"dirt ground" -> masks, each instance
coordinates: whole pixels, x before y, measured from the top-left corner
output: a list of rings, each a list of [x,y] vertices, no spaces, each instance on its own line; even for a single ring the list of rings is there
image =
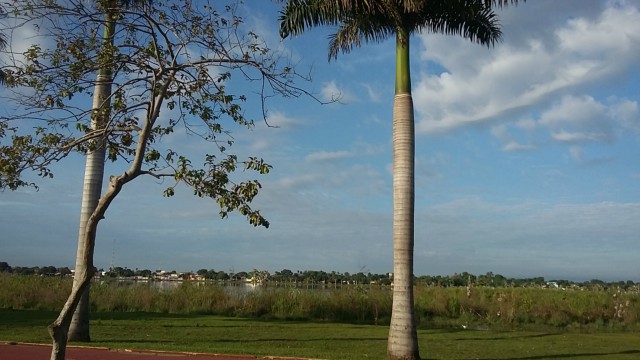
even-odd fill
[[[309,360],[311,359],[273,357],[259,357],[247,355],[235,355],[174,352],[147,351],[112,349],[97,347],[86,347],[68,346],[66,352],[66,360],[134,360],[138,359],[149,360],[164,358],[191,360],[254,360],[258,359],[273,360]],[[0,342],[0,360],[28,360],[49,359],[51,351],[51,345],[19,343],[4,343]]]

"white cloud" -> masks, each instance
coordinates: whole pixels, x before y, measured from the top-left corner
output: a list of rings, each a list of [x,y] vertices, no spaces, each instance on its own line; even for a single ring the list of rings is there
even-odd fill
[[[557,141],[571,143],[591,141],[606,141],[608,137],[607,134],[601,133],[589,133],[575,132],[560,131],[556,132],[551,132],[551,138]]]
[[[502,151],[524,151],[533,150],[537,148],[534,144],[524,144],[517,141],[514,137],[509,131],[507,125],[503,124],[494,126],[491,130],[491,134],[497,139],[503,143]],[[515,126],[526,129],[530,128],[531,124],[528,122],[520,122]]]
[[[591,96],[575,96],[569,95],[563,97],[560,102],[547,111],[541,116],[540,123],[549,126],[559,126],[571,124],[592,124],[597,123],[606,115],[605,106],[597,101]]]
[[[324,83],[320,92],[322,101],[329,102],[338,101],[342,103],[349,103],[354,102],[357,100],[355,96],[341,87],[340,88],[334,80]]]
[[[580,162],[579,163],[584,161],[584,157],[583,150],[580,146],[570,146],[569,148],[569,152],[572,158],[578,162]]]
[[[305,158],[306,161],[311,162],[329,161],[342,159],[356,157],[378,156],[388,150],[385,145],[375,144],[360,141],[356,141],[353,145],[351,150],[325,151],[319,151],[308,154]]]
[[[607,107],[589,96],[584,96],[578,97],[569,95],[562,98],[560,103],[555,105],[541,115],[538,123],[550,129],[552,139],[562,142],[584,142],[588,141],[601,142],[612,142],[614,138],[613,128],[614,124],[607,112]]]
[[[585,148],[583,146],[575,145],[571,145],[568,149],[569,154],[571,158],[575,161],[577,165],[585,167],[593,166],[597,166],[611,161],[611,157],[601,156],[596,156],[592,155],[588,157],[585,152]]]
[[[3,28],[3,32],[7,39],[7,48],[6,52],[0,52],[0,60],[5,63],[9,63],[15,60],[19,64],[23,62],[24,58],[23,55],[32,45],[38,45],[44,49],[49,48],[56,43],[51,38],[46,36],[42,36],[42,33],[48,32],[44,28],[39,31],[29,24],[21,26],[17,26],[18,21],[12,18],[8,18],[0,22],[0,28]]]
[[[274,184],[277,188],[283,188],[289,190],[296,188],[305,187],[309,186],[309,185],[318,183],[322,178],[317,174],[304,174],[297,176],[287,176],[280,179]]]
[[[376,90],[372,85],[368,84],[363,84],[363,87],[366,89],[369,100],[376,103],[381,101],[381,96],[380,91]]]
[[[306,156],[306,161],[312,162],[317,161],[323,161],[341,159],[352,157],[354,154],[348,151],[321,151],[315,152],[310,154]]]
[[[609,110],[612,117],[616,119],[623,129],[630,130],[640,135],[640,110],[637,101],[633,101],[626,99],[618,100],[614,98],[609,100],[614,103]]]
[[[428,34],[421,37],[426,49],[422,55],[423,59],[435,61],[443,65],[448,71],[435,75],[424,75],[415,83],[414,98],[419,118],[417,129],[420,134],[447,131],[471,124],[493,121],[502,116],[543,103],[559,92],[589,85],[598,80],[607,80],[631,70],[640,60],[640,53],[637,49],[640,42],[640,12],[634,5],[626,3],[610,4],[597,18],[562,19],[562,23],[546,24],[555,28],[553,32],[541,31],[537,37],[537,28],[530,29],[529,35],[537,38],[524,42],[513,42],[505,33],[505,43],[491,50],[468,44],[466,40],[438,35]],[[527,3],[508,11],[527,11]],[[535,18],[545,18],[544,13]]]
[[[272,111],[268,113],[266,121],[270,126],[280,128],[286,130],[299,127],[303,122],[301,119],[295,118],[289,116],[284,113],[277,111]]]
[[[534,145],[525,144],[521,144],[513,140],[508,142],[504,145],[502,149],[505,151],[525,151],[534,150],[538,148]]]
[[[568,95],[561,98],[559,102],[553,105],[542,113],[537,121],[537,127],[549,130],[551,139],[559,142],[568,143],[581,143],[588,142],[611,143],[615,141],[621,131],[631,130],[636,133],[640,132],[640,113],[637,102],[626,99],[609,98],[606,103],[599,102],[590,96],[578,96]]]

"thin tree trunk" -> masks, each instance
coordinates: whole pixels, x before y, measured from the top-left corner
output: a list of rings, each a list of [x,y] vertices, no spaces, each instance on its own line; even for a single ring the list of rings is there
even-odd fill
[[[69,329],[74,312],[84,292],[88,289],[93,273],[93,254],[95,242],[94,241],[98,223],[103,217],[110,204],[120,191],[122,187],[126,182],[130,181],[139,175],[139,171],[131,171],[119,177],[114,177],[110,183],[109,189],[105,195],[101,197],[93,213],[89,218],[87,222],[82,243],[82,253],[91,255],[86,258],[87,266],[85,271],[76,272],[73,285],[72,290],[63,308],[58,317],[49,327],[49,333],[53,341],[53,346],[50,360],[65,360],[65,355]],[[139,169],[139,163],[137,165]]]
[[[93,149],[87,154],[86,161],[79,229],[77,254],[76,258],[74,282],[73,287],[79,287],[84,279],[77,274],[93,272],[93,268],[88,269],[89,262],[93,262],[93,246],[85,246],[84,242],[89,241],[95,244],[95,231],[88,239],[86,228],[88,220],[95,210],[99,201],[103,184],[106,141],[104,137],[98,137],[93,144]],[[103,129],[110,114],[110,99],[112,87],[112,74],[109,68],[101,68],[98,74],[94,93],[91,126],[92,131],[98,131]],[[78,341],[87,342],[91,341],[89,322],[89,300],[90,282],[84,289],[76,308],[69,328],[68,341]],[[115,22],[110,14],[106,14],[103,42],[103,46],[110,48],[113,44],[113,36],[115,29]],[[88,248],[92,251],[87,253]]]
[[[414,230],[414,203],[415,197],[414,174],[415,142],[414,115],[410,85],[408,33],[399,32],[397,36],[396,71],[396,94],[394,98],[393,129],[393,242],[394,263],[392,314],[389,333],[387,353],[390,360],[420,360],[414,311],[413,278]]]
[[[102,139],[96,143],[96,150],[87,155],[86,162],[82,201],[78,241],[77,257],[76,257],[74,282],[73,287],[78,287],[80,282],[82,282],[82,276],[78,276],[79,272],[86,272],[88,270],[88,259],[93,257],[93,253],[89,254],[85,252],[87,248],[82,242],[90,241],[95,242],[95,237],[92,239],[87,239],[85,234],[88,220],[94,211],[100,198],[103,181],[105,152],[105,141]],[[82,293],[81,298],[75,310],[70,326],[68,336],[68,341],[75,341],[90,342],[89,314],[89,295],[90,285],[87,285]],[[95,91],[94,104],[99,100],[99,91]]]
[[[67,336],[70,322],[73,315],[73,309],[76,308],[81,297],[81,293],[86,289],[90,282],[92,274],[86,272],[77,279],[79,279],[78,286],[74,286],[70,295],[61,312],[58,317],[48,328],[50,336],[53,340],[53,346],[50,360],[64,360],[65,356],[67,340]]]
[[[121,175],[111,177],[106,192],[99,200],[93,212],[86,223],[84,232],[79,245],[83,249],[78,251],[88,256],[84,259],[87,263],[85,271],[76,272],[77,281],[75,281],[71,293],[58,317],[49,327],[49,333],[53,341],[53,346],[50,360],[65,360],[65,354],[69,328],[73,314],[79,302],[83,292],[88,289],[94,269],[93,258],[95,239],[98,223],[104,216],[111,203],[119,193],[124,185],[141,175],[142,164],[151,132],[154,124],[157,119],[169,86],[173,80],[174,73],[172,73],[164,84],[158,88],[157,95],[153,98],[147,111],[147,119],[143,128],[139,133],[135,155],[129,169]]]

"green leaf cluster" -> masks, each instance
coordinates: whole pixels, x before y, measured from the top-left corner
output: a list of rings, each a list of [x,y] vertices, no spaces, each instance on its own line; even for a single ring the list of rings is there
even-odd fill
[[[245,105],[257,103],[266,119],[267,100],[274,96],[295,97],[309,93],[295,85],[302,78],[284,58],[269,48],[259,35],[245,27],[238,6],[204,2],[138,1],[123,6],[122,1],[102,0],[95,3],[79,0],[25,0],[11,2],[8,11],[16,26],[30,27],[38,34],[24,54],[13,54],[15,61],[1,65],[6,83],[16,95],[10,104],[10,109],[0,115],[0,188],[16,189],[21,186],[34,185],[27,173],[51,178],[54,174],[53,164],[64,159],[72,152],[86,154],[104,146],[109,160],[129,165],[129,169],[113,179],[120,186],[142,175],[173,179],[175,183],[163,192],[171,197],[180,183],[189,187],[196,196],[212,198],[219,205],[222,218],[234,210],[247,217],[250,224],[265,226],[269,224],[250,204],[261,188],[259,181],[245,177],[250,172],[261,175],[268,173],[272,167],[256,156],[241,162],[230,150],[234,143],[231,132],[254,126],[254,120],[245,114]],[[194,140],[211,144],[212,153],[195,155],[180,147],[188,144],[171,138],[188,133]],[[110,97],[92,102],[95,86],[108,86]],[[255,89],[238,93],[239,82]],[[102,41],[103,35],[110,37],[109,41]]]

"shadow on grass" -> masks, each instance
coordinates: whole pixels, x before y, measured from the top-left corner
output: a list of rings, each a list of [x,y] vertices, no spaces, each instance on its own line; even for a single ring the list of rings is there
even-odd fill
[[[164,320],[168,321],[175,320],[191,320],[189,324],[177,323],[163,323],[157,325],[166,328],[239,328],[246,327],[246,322],[257,323],[262,323],[266,326],[275,326],[279,325],[286,326],[298,324],[303,325],[307,328],[321,328],[341,324],[348,328],[358,328],[362,326],[376,326],[365,323],[332,323],[319,321],[295,319],[288,319],[239,317],[211,314],[185,314],[141,312],[117,312],[91,312],[90,317],[91,322],[112,321],[145,321]],[[47,326],[53,322],[60,313],[56,311],[42,310],[0,309],[1,325],[8,328]],[[104,323],[96,326],[105,326]],[[209,322],[209,318],[214,319]]]
[[[0,309],[0,317],[2,320],[2,325],[6,327],[17,327],[24,326],[28,327],[32,326],[47,325],[54,321],[58,317],[58,312],[53,311],[35,310]]]
[[[142,312],[92,312],[90,315],[91,320],[146,320],[169,319],[192,319],[201,317],[207,315],[189,314],[163,313]]]
[[[527,360],[550,359],[579,358],[582,357],[600,357],[620,355],[631,355],[640,354],[640,350],[624,350],[626,351],[614,352],[592,353],[577,353],[565,354],[545,355],[541,355],[521,357],[512,357],[498,358],[504,360]],[[472,360],[485,359],[485,358],[476,357],[472,358],[467,359],[461,358],[461,360]],[[420,360],[441,360],[441,358],[423,358]],[[492,360],[497,358],[486,358],[488,360]]]
[[[50,323],[54,321],[60,313],[58,311],[42,310],[3,309],[0,309],[0,318],[2,318],[4,325],[22,325],[46,323]],[[143,312],[92,312],[90,316],[91,320],[143,320],[166,319],[190,319],[204,316],[206,315],[186,314],[152,313]]]
[[[628,350],[617,352],[590,353],[578,353],[566,354],[546,355],[534,356],[520,357],[504,358],[504,360],[524,360],[547,359],[574,358],[584,357],[603,356],[626,355],[640,354],[640,350],[636,349],[637,350]]]
[[[456,341],[480,341],[487,340],[491,341],[506,340],[526,338],[539,338],[553,336],[561,335],[561,333],[551,333],[533,334],[511,335],[514,333],[509,333],[509,335],[500,336],[482,337],[463,337],[455,338]]]
[[[320,338],[294,339],[295,338],[259,338],[251,339],[247,338],[237,339],[220,339],[212,340],[213,343],[234,343],[245,344],[255,342],[255,343],[266,342],[282,342],[284,343],[289,342],[296,343],[326,341],[335,342],[371,341],[386,341],[387,337],[334,337],[336,338],[328,337],[322,337]],[[93,342],[90,344],[109,343],[130,344],[134,344],[138,343],[143,344],[149,344],[158,343],[167,344],[167,339],[149,340],[116,339],[109,339],[105,341],[102,340]]]

